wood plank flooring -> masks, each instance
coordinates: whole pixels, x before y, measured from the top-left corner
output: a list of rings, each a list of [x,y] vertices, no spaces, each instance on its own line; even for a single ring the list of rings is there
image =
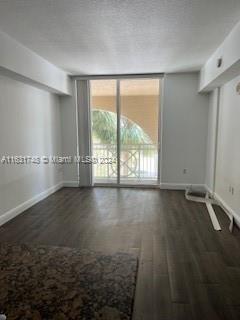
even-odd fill
[[[140,258],[134,310],[134,320],[224,320],[240,320],[240,232],[236,229],[233,234],[229,234],[228,227],[229,221],[220,208],[216,208],[218,218],[223,229],[220,233],[213,230],[205,205],[186,201],[182,191],[171,191],[152,189],[114,188],[64,188],[39,203],[0,228],[0,241],[14,243],[30,243],[84,248],[88,248],[109,253],[117,251],[138,251]]]

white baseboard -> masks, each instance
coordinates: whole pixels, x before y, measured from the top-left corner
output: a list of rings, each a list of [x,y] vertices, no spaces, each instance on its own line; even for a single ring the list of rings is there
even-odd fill
[[[205,190],[205,185],[203,184],[189,184],[173,183],[160,183],[160,189],[173,190],[185,190],[190,187],[197,188],[204,188]]]
[[[210,195],[213,195],[213,191],[209,186],[205,184],[204,186],[206,191],[209,192]]]
[[[77,181],[63,181],[63,186],[66,187],[79,187],[79,182]]]
[[[228,216],[231,220],[231,217],[233,217],[236,224],[240,229],[240,217],[226,202],[216,193],[214,193],[214,198],[216,199],[223,210]]]
[[[63,187],[63,183],[61,182],[56,185],[46,190],[26,201],[22,203],[16,207],[0,215],[0,226],[4,224],[15,217],[31,207],[32,206],[44,199],[50,195]]]
[[[213,226],[216,231],[221,231],[221,227],[219,223],[211,202],[207,201],[206,204],[209,215],[210,218]]]

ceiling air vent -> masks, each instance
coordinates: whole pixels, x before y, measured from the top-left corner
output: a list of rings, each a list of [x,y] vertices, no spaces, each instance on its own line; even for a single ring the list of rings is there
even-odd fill
[[[217,68],[220,68],[222,65],[223,59],[221,58],[220,57],[217,61]]]
[[[239,82],[236,87],[236,91],[239,96],[240,94],[240,82]]]

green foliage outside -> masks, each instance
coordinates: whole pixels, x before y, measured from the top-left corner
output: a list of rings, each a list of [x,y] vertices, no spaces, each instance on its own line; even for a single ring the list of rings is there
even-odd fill
[[[117,134],[116,130],[117,126],[117,117],[116,113],[111,112],[98,109],[94,109],[92,112],[92,123],[93,141],[104,144],[116,144],[117,138]],[[141,127],[127,118],[121,115],[120,121],[120,125],[121,131],[120,140],[121,144],[151,144],[152,142],[148,135],[144,131]]]

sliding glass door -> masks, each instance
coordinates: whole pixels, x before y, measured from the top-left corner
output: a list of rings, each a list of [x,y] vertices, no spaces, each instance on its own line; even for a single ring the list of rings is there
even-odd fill
[[[93,177],[95,183],[108,183],[113,184],[118,182],[117,164],[118,160],[117,151],[117,108],[116,104],[117,90],[117,80],[91,80],[90,84],[91,104],[92,132],[92,145],[93,167]]]
[[[159,107],[159,79],[128,79],[120,81],[120,108],[121,114],[120,137],[120,182],[126,184],[156,184],[158,177],[158,129]]]
[[[120,184],[124,185],[153,184],[158,184],[159,169],[159,107],[160,103],[159,98],[160,79],[123,79],[119,80],[113,79],[111,80],[90,80],[92,123],[92,146],[94,162],[93,169],[93,173],[94,183],[105,184]]]

